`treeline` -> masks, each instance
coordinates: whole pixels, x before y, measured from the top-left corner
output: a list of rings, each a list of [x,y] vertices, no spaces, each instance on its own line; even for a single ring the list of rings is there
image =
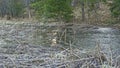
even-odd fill
[[[15,18],[26,18],[24,17],[29,18],[31,17],[31,13],[30,10],[31,12],[30,4],[35,0],[0,0],[0,17],[3,18],[8,18],[6,19]]]
[[[94,20],[95,18],[95,21],[101,21],[102,17],[103,16],[107,14],[108,14],[109,17],[115,20],[119,21],[120,19],[120,0],[0,0],[0,17],[3,18],[11,19],[12,18],[31,18],[35,17],[40,20],[43,21],[58,21],[69,22],[74,20],[74,21],[76,20],[85,21]],[[107,8],[104,7],[108,6],[107,7]],[[102,11],[105,10],[107,11]],[[106,14],[103,14],[104,13]]]

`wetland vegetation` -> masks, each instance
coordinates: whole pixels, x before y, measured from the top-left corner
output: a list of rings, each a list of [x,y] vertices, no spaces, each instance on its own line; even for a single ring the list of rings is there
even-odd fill
[[[0,54],[0,68],[120,68],[120,14],[120,0],[0,0]]]

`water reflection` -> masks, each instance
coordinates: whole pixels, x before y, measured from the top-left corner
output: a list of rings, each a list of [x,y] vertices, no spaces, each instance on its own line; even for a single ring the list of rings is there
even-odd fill
[[[112,32],[112,28],[99,28],[96,30],[103,33],[107,33]]]
[[[80,48],[89,49],[95,49],[96,45],[99,44],[100,45],[102,50],[107,53],[108,53],[108,50],[110,53],[110,49],[114,52],[115,52],[116,55],[119,55],[120,53],[120,31],[118,29],[108,28],[99,28],[97,29],[80,30],[77,30],[76,33],[75,38],[77,38],[73,41],[75,42],[74,45]]]
[[[99,27],[95,29],[93,28],[82,29],[81,27],[81,29],[77,28],[75,30],[71,28],[68,28],[66,27],[62,29],[62,28],[58,30],[58,28],[53,26],[54,27],[39,26],[37,29],[37,27],[33,29],[33,32],[32,30],[30,34],[33,35],[28,37],[33,38],[28,40],[31,40],[30,43],[36,44],[40,45],[38,44],[45,45],[56,45],[58,41],[62,41],[63,42],[59,44],[64,45],[66,45],[63,43],[68,43],[69,45],[69,41],[72,41],[73,45],[78,46],[82,48],[92,48],[93,46],[93,49],[96,45],[96,43],[97,41],[100,45],[105,47],[110,46],[114,48],[119,47],[120,33],[120,31],[116,29],[108,28],[99,28]]]
[[[104,28],[100,27],[94,28],[90,27],[92,28],[85,27],[83,28],[79,28],[79,26],[72,28],[71,26],[70,28],[66,27],[63,28],[63,27],[58,28],[57,26],[53,26],[49,27],[49,26],[31,25],[27,25],[23,24],[25,25],[17,25],[11,28],[12,27],[7,28],[7,27],[3,29],[1,29],[1,34],[0,32],[1,37],[5,38],[4,41],[7,38],[11,40],[16,40],[16,39],[20,41],[25,41],[29,43],[29,44],[38,45],[50,46],[53,45],[60,44],[64,46],[66,45],[69,46],[69,42],[71,41],[72,45],[75,46],[79,47],[80,48],[90,49],[95,47],[96,46],[96,42],[100,44],[99,45],[103,48],[102,49],[109,47],[110,47],[115,50],[120,50],[120,30],[118,29],[108,28]],[[1,42],[4,43],[1,40],[0,45],[1,43]],[[10,29],[12,30],[7,30]],[[11,43],[10,41],[9,43]],[[11,45],[13,45],[12,43]],[[61,42],[58,42],[59,41]]]

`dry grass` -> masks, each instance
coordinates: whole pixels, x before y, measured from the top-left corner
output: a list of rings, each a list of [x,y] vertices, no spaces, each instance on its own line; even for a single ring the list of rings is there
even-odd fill
[[[120,56],[113,58],[113,53],[111,49],[112,48],[109,48],[110,56],[106,56],[108,55],[102,51],[100,45],[98,41],[97,40],[95,49],[91,50],[85,50],[78,47],[74,46],[72,41],[67,42],[65,42],[69,40],[66,37],[66,30],[62,31],[64,32],[58,35],[60,35],[60,38],[58,42],[62,42],[67,45],[69,46],[65,47],[62,45],[56,43],[56,46],[50,47],[44,47],[46,46],[39,44],[40,45],[36,45],[32,43],[33,39],[31,36],[31,32],[35,32],[36,29],[35,24],[33,29],[33,24],[27,24],[30,25],[32,26],[24,26],[24,28],[22,28],[21,24],[19,27],[18,25],[20,24],[17,24],[6,26],[6,24],[2,26],[1,26],[4,31],[9,29],[9,31],[6,31],[5,34],[7,36],[1,35],[1,40],[4,37],[3,41],[6,37],[9,38],[11,40],[15,40],[11,42],[14,42],[13,47],[8,45],[9,46],[3,47],[5,48],[1,47],[0,50],[6,50],[2,52],[1,51],[0,56],[1,61],[0,63],[4,68],[8,68],[12,67],[16,68],[21,67],[26,68],[24,67],[33,68],[119,68],[119,64],[120,62],[118,60],[120,57]],[[20,36],[20,33],[23,32],[24,37]],[[28,40],[24,40],[28,38],[28,37],[30,37],[30,39]],[[51,34],[52,35],[56,35],[55,30],[54,34]],[[64,37],[64,41],[62,41],[62,37]],[[28,41],[31,39],[32,41]],[[27,25],[26,24],[22,24],[25,25]],[[55,36],[51,37],[54,38],[54,37]],[[48,33],[50,34],[50,32]],[[59,33],[58,31],[57,33]],[[73,39],[75,39],[74,37]],[[50,43],[49,45],[51,45]],[[38,27],[38,24],[37,25]],[[27,31],[29,32],[26,32]],[[38,35],[37,36],[38,38]]]

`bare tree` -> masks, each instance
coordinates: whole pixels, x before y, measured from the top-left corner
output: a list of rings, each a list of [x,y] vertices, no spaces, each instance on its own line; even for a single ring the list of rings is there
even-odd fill
[[[30,20],[31,16],[31,12],[30,5],[30,0],[26,0],[26,5],[28,17]]]

